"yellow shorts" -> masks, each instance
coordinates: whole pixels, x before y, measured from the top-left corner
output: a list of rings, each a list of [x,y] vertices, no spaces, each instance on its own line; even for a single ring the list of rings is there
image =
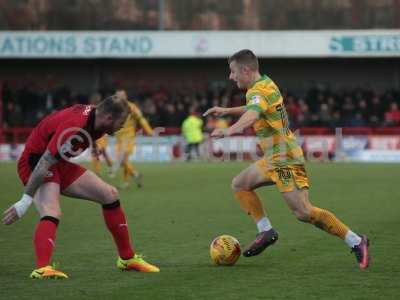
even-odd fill
[[[296,189],[300,189],[309,188],[309,182],[306,171],[304,165],[291,165],[284,167],[277,168],[273,168],[266,163],[268,162],[264,159],[260,159],[256,163],[263,175],[270,181],[274,182],[280,192],[290,192]]]
[[[125,153],[129,155],[131,155],[133,152],[135,148],[135,140],[131,138],[117,138],[116,147],[117,154],[118,153]]]
[[[108,141],[107,136],[103,136],[103,137],[97,140],[96,141],[96,145],[99,150],[101,149],[105,149],[107,147],[108,143]]]

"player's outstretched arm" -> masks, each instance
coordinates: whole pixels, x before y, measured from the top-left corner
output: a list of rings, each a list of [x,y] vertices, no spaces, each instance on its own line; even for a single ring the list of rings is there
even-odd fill
[[[141,117],[139,120],[140,125],[141,127],[147,135],[152,136],[154,135],[154,132],[152,128],[148,122],[144,117]]]
[[[220,116],[229,115],[227,114],[236,115],[241,115],[246,112],[246,106],[233,107],[229,108],[223,107],[218,107],[216,106],[209,109],[204,113],[203,112],[203,116],[211,115]]]
[[[3,213],[3,220],[2,220],[5,225],[9,225],[13,223],[24,215],[29,208],[32,202],[34,196],[37,190],[43,182],[44,177],[46,176],[50,167],[57,162],[57,159],[47,150],[42,156],[32,173],[27,184],[23,195],[19,201],[15,203],[10,207]]]
[[[99,155],[100,155],[98,146],[97,145],[96,140],[92,145],[91,151],[92,157],[97,158],[95,159],[99,159]]]
[[[222,138],[226,136],[230,136],[235,134],[239,134],[244,132],[244,130],[251,126],[256,122],[259,117],[259,112],[253,110],[249,110],[240,117],[240,118],[237,122],[228,128],[226,129],[216,129],[211,133],[211,137],[220,138]]]

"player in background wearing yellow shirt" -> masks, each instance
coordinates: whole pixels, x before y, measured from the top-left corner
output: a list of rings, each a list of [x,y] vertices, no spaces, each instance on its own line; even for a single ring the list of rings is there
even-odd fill
[[[142,187],[142,176],[135,167],[129,160],[130,155],[134,152],[135,144],[136,131],[138,124],[142,128],[147,135],[154,135],[153,129],[152,129],[140,110],[134,103],[128,101],[131,110],[129,115],[124,124],[122,129],[121,129],[115,133],[116,141],[116,152],[123,170],[123,180],[122,187],[128,187],[130,178],[133,178],[136,184],[139,188]],[[129,100],[126,91],[121,89],[116,91],[116,95],[124,99]]]
[[[101,163],[100,158],[103,157],[108,167],[108,174],[110,177],[114,177],[113,170],[113,165],[112,161],[107,152],[108,139],[108,135],[104,135],[103,137],[95,141],[92,151],[92,161],[93,169],[96,174],[100,174],[101,172]]]
[[[107,152],[108,141],[108,137],[109,136],[105,135],[98,140],[97,139],[93,145],[91,155],[92,153],[92,163],[93,169],[96,174],[100,174],[101,172],[101,160],[100,162],[101,157],[103,157],[108,167],[108,173],[110,177],[113,177],[113,166],[112,161]],[[98,93],[93,93],[89,99],[89,103],[93,105],[96,105],[101,102],[102,98],[100,94]]]
[[[255,191],[258,187],[276,184],[287,204],[299,221],[310,223],[325,231],[342,239],[352,249],[361,270],[367,268],[369,263],[368,247],[369,243],[367,236],[354,233],[331,212],[313,205],[309,199],[309,184],[304,165],[304,157],[301,148],[297,145],[296,138],[289,128],[288,120],[282,97],[278,88],[272,80],[266,75],[260,76],[258,60],[252,51],[246,49],[238,52],[229,58],[230,79],[236,82],[239,88],[246,89],[246,105],[232,108],[214,107],[206,111],[204,115],[212,114],[219,115],[232,114],[241,116],[239,120],[227,129],[216,129],[211,133],[211,137],[220,138],[240,133],[245,129],[252,126],[260,140],[264,153],[264,158],[252,164],[236,176],[232,182],[232,188],[238,201],[245,212],[249,214],[257,226],[259,232],[254,241],[244,250],[243,255],[247,257],[258,255],[278,239],[278,233],[274,230],[261,202]]]

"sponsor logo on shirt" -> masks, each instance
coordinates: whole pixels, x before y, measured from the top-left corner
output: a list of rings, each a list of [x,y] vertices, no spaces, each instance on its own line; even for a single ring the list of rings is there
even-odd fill
[[[88,106],[85,106],[85,111],[84,109],[83,115],[87,116],[90,112],[92,108],[90,105],[86,105]]]
[[[261,101],[261,97],[259,95],[255,95],[253,96],[252,96],[250,100],[250,104],[255,105],[260,103]]]
[[[92,147],[93,143],[92,139],[90,135],[87,131],[82,128],[76,127],[70,127],[63,130],[57,139],[57,148],[58,152],[64,160],[68,160],[73,157],[79,156],[86,148]],[[63,142],[64,138],[66,140]]]

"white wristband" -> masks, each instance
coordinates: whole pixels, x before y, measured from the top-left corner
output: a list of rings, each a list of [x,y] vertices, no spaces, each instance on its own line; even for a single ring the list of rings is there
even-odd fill
[[[32,203],[33,199],[32,197],[26,194],[23,194],[22,198],[19,201],[14,204],[14,209],[15,207],[18,217],[20,218],[24,215],[29,208]]]

